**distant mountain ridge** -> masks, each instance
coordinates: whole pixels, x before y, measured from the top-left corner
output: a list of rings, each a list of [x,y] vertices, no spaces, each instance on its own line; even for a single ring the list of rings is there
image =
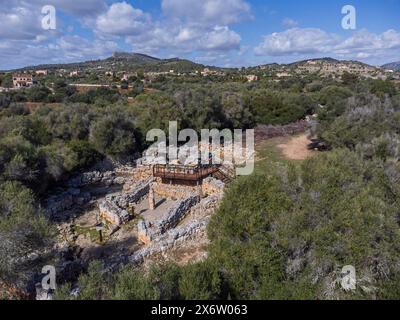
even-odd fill
[[[103,69],[106,71],[135,71],[142,68],[145,72],[158,71],[163,71],[167,72],[171,70],[178,72],[190,72],[202,70],[205,66],[188,60],[177,58],[162,59],[141,53],[117,52],[113,53],[111,57],[103,59],[72,63],[46,64],[31,66],[8,71],[20,71],[44,69],[54,70],[58,69],[77,70]],[[281,66],[295,67],[304,65],[311,61],[344,64],[357,64],[373,68],[379,68],[362,62],[356,61],[339,60],[328,57],[310,59],[284,64],[273,63],[250,67],[250,69],[263,66],[274,68]],[[389,69],[400,71],[400,62],[385,64],[380,68]],[[231,68],[213,67],[208,66],[213,69],[229,69]]]
[[[161,61],[161,59],[157,58],[147,55],[139,53],[114,52],[116,53],[113,53],[112,57],[105,59],[107,60],[126,61],[135,64],[139,64],[156,63]]]
[[[394,62],[383,65],[382,64],[382,68],[390,70],[399,71],[400,71],[400,61],[396,62]]]
[[[174,70],[178,72],[190,72],[196,70],[201,70],[205,66],[188,60],[176,58],[162,59],[139,53],[118,52],[114,52],[112,56],[104,59],[86,61],[82,62],[70,63],[48,64],[44,64],[16,69],[8,71],[20,71],[44,69],[53,70],[59,69],[74,70],[79,70],[102,69],[106,71],[112,70],[115,71],[135,71],[138,69],[144,69],[144,71],[167,71]]]

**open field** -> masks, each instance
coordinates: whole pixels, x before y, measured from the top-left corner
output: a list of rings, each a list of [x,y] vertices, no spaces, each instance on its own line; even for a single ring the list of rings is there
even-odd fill
[[[290,163],[300,163],[307,158],[317,155],[319,153],[308,149],[308,145],[312,142],[308,138],[306,133],[304,133],[299,135],[270,138],[260,142],[256,146],[256,172],[267,172],[270,165],[275,162]]]

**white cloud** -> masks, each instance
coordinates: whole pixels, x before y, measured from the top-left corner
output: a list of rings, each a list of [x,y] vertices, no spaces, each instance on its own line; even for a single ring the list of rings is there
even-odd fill
[[[257,55],[284,55],[312,53],[325,52],[327,47],[329,47],[338,43],[338,39],[336,35],[329,34],[320,29],[312,28],[293,28],[283,32],[273,33],[264,37],[264,41],[254,49]]]
[[[125,2],[115,3],[110,6],[107,12],[97,17],[96,23],[96,27],[99,32],[106,34],[120,36],[133,35],[131,34],[143,33],[151,27],[151,20],[149,15],[144,13],[142,10],[133,8],[131,5]]]
[[[234,22],[241,18],[242,10],[248,12],[249,8],[245,2],[236,0],[228,0],[223,7],[223,1],[217,0],[200,2],[188,0],[183,1],[173,0],[166,0],[161,3],[166,19],[152,23],[149,16],[144,24],[146,27],[144,32],[132,32],[129,30],[123,29],[126,34],[126,42],[132,46],[134,51],[142,51],[148,53],[156,54],[162,51],[173,50],[176,54],[197,51],[220,51],[239,50],[241,38],[239,34],[230,29],[228,25],[224,25],[214,24],[215,21],[224,22]],[[129,5],[124,4],[125,11],[133,12],[134,9]],[[190,19],[194,13],[196,10],[196,19]],[[124,19],[116,19],[119,21],[124,21]],[[143,17],[139,13],[137,17]]]
[[[17,6],[32,7],[38,9],[46,5],[53,5],[57,9],[79,17],[95,16],[107,9],[106,0],[28,0],[8,0],[8,5],[13,7]]]
[[[364,29],[353,33],[350,37],[344,39],[337,35],[328,33],[320,29],[306,28],[293,28],[283,32],[275,33],[265,36],[263,40],[254,50],[255,54],[261,56],[285,56],[309,54],[322,54],[346,59],[355,58],[360,59],[389,57],[397,55],[400,48],[400,33],[392,29],[380,34],[371,33]]]
[[[225,50],[240,49],[240,43],[241,39],[240,35],[235,32],[231,30],[226,26],[222,27],[216,26],[212,31],[206,34],[200,40],[199,45],[200,43],[199,49],[206,50]]]
[[[40,13],[42,7],[46,5],[50,5],[54,6],[57,11],[61,11],[69,14],[74,16],[78,18],[86,18],[92,16],[96,16],[107,9],[107,4],[105,0],[0,0],[1,10],[4,12],[14,8],[25,8],[31,10],[33,14]],[[7,5],[3,5],[4,2]]]
[[[132,36],[127,37],[127,42],[133,46],[135,51],[142,51],[148,53],[156,53],[165,50],[172,50],[178,53],[186,53],[196,51],[222,51],[239,50],[241,38],[239,34],[231,30],[226,26],[216,26],[210,30],[206,30],[185,26],[172,26],[169,28],[163,28],[162,26],[158,26],[144,35]]]
[[[118,47],[116,43],[111,41],[90,40],[74,35],[76,36],[65,36],[60,38],[54,43],[33,43],[30,41],[19,41],[11,40],[3,41],[0,45],[0,69],[9,69],[15,67],[47,63],[64,63],[82,61],[93,59],[104,58],[110,56]],[[16,54],[18,51],[17,59],[15,59]]]
[[[33,12],[27,8],[23,7],[14,7],[16,8],[11,8],[0,13],[1,28],[0,29],[0,38],[4,40],[5,39],[31,40],[35,39],[37,35],[43,32],[43,30],[41,27],[41,16],[37,13],[36,15],[31,13]]]
[[[0,47],[0,63],[3,67],[45,62],[58,62],[97,58],[118,48],[115,41],[123,40],[133,48],[131,50],[165,56],[187,54],[195,55],[210,52],[223,54],[232,50],[240,50],[241,36],[230,28],[230,25],[251,17],[250,6],[245,0],[161,0],[162,14],[160,19],[154,20],[151,15],[131,5],[128,1],[82,0],[73,1],[67,0],[8,0],[6,5],[2,5],[0,16],[1,23],[0,36],[2,40]],[[54,5],[57,11],[57,30],[49,31],[41,29],[41,10],[43,5]],[[94,40],[87,37],[72,36],[80,30],[74,23],[80,22],[81,27],[93,30]],[[65,20],[60,12],[67,13],[72,20]]]

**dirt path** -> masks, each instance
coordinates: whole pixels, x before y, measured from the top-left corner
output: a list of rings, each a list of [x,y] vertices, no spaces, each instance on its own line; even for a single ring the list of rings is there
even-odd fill
[[[312,151],[308,149],[308,145],[312,142],[308,139],[306,133],[301,135],[290,138],[288,142],[277,145],[277,147],[282,153],[285,157],[291,160],[303,160],[307,158],[313,154],[313,152]]]

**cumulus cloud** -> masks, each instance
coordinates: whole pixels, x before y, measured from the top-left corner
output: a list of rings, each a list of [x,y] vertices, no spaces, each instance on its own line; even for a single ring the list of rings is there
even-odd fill
[[[22,41],[8,40],[0,43],[0,69],[9,69],[13,66],[9,64],[14,63],[13,67],[32,65],[46,63],[63,63],[81,61],[87,60],[95,58],[107,57],[119,48],[116,43],[111,41],[104,41],[96,40],[92,41],[75,35],[76,36],[63,36],[53,43],[36,43],[34,44],[29,41]],[[19,53],[17,61],[15,59],[15,52]]]
[[[265,36],[263,40],[254,50],[256,55],[265,56],[286,56],[308,54],[318,54],[331,55],[343,58],[353,58],[364,59],[374,57],[390,56],[395,54],[400,48],[400,33],[392,29],[380,34],[372,33],[364,29],[356,32],[349,37],[344,39],[337,35],[328,33],[320,29],[308,28],[293,28],[283,32],[275,33]]]
[[[9,0],[5,1],[0,1],[0,11],[3,12],[11,8],[27,8],[36,12],[40,12],[41,8],[46,5],[50,5],[55,6],[56,10],[63,11],[72,15],[79,17],[84,17],[97,15],[101,12],[105,11],[107,7],[107,4],[105,0],[83,0],[79,1],[63,0]]]
[[[236,50],[240,49],[240,43],[241,39],[240,35],[230,29],[226,26],[216,26],[210,30],[206,30],[185,26],[172,26],[169,28],[165,28],[158,26],[145,35],[131,36],[127,37],[127,42],[133,46],[136,51],[142,51],[148,53],[156,53],[165,50],[172,50],[178,53],[186,53],[196,51],[223,51]]]
[[[106,10],[107,5],[105,0],[41,0],[8,0],[8,4],[13,7],[18,6],[28,7],[29,6],[37,8],[47,5],[53,5],[57,9],[76,16],[81,17],[95,16],[102,12]]]
[[[284,55],[312,53],[325,52],[327,48],[337,44],[339,40],[337,36],[327,33],[321,29],[311,28],[293,28],[283,32],[273,33],[264,37],[264,41],[254,49],[257,55]]]
[[[96,24],[96,29],[102,33],[112,35],[123,36],[130,35],[144,32],[151,27],[151,19],[149,15],[144,13],[142,10],[133,8],[131,5],[125,2],[115,3],[111,5],[107,12],[97,17]]]
[[[73,59],[96,58],[113,49],[118,50],[117,41],[125,41],[135,51],[170,56],[197,52],[200,56],[207,52],[214,52],[216,56],[232,50],[240,50],[241,35],[231,29],[231,25],[251,17],[251,7],[245,0],[160,0],[162,12],[161,18],[155,19],[149,13],[137,8],[127,1],[89,0],[72,1],[68,0],[7,0],[7,6],[3,5],[0,17],[2,24],[0,31],[0,36],[3,41],[0,46],[0,58],[5,60],[0,62],[11,64],[10,60],[14,61],[12,65],[23,65],[23,63],[69,61]],[[41,10],[44,5],[54,5],[57,11],[57,31],[42,30],[41,25],[42,15]],[[94,37],[85,37],[72,36],[79,31],[79,23],[81,27],[91,29]],[[68,20],[64,19],[60,12],[67,14]],[[32,55],[30,60],[24,55]]]
[[[239,21],[242,9],[247,13],[247,4],[240,0],[228,0],[224,8],[222,8],[222,2],[218,0],[200,2],[188,0],[183,1],[171,0],[161,2],[165,15],[165,19],[153,22],[151,16],[125,2],[112,4],[108,11],[97,18],[96,25],[96,30],[100,36],[108,35],[115,36],[124,36],[126,42],[132,46],[133,50],[156,54],[163,51],[172,50],[176,53],[211,50],[209,51],[234,50],[240,48],[241,36],[225,25],[214,24],[215,21],[224,22]],[[196,19],[189,19],[193,13],[193,5],[196,9]],[[217,19],[217,11],[219,15],[222,19]]]
[[[5,39],[10,39],[31,40],[35,39],[43,30],[41,28],[41,16],[38,14],[32,14],[32,11],[27,8],[23,7],[16,7],[6,11],[0,12],[0,18],[2,25],[0,29],[0,38]]]
[[[222,27],[216,26],[211,32],[207,33],[204,37],[200,39],[200,49],[207,50],[225,50],[240,49],[240,43],[241,39],[240,35],[235,32],[231,30],[226,26]]]

